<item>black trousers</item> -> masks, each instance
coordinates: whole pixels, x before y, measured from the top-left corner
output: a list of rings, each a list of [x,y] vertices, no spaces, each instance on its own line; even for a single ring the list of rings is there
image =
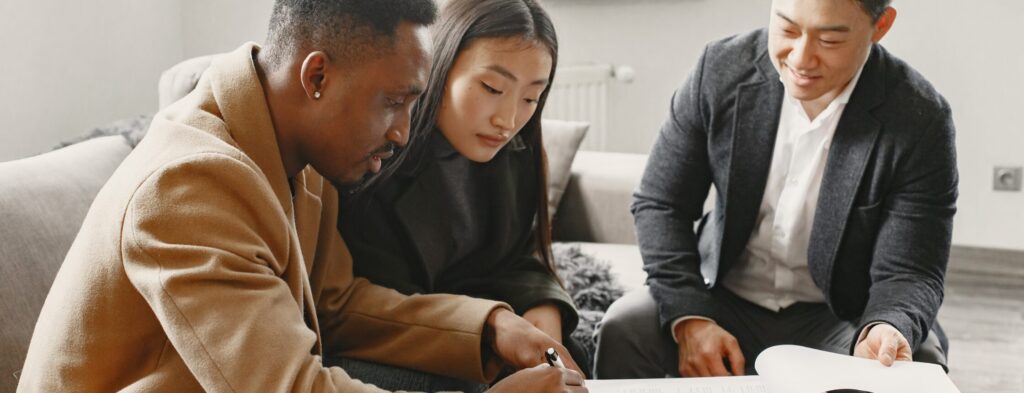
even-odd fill
[[[773,345],[794,344],[847,355],[859,325],[838,319],[824,303],[797,303],[777,312],[766,309],[743,299],[724,288],[718,288],[712,292],[716,301],[722,306],[716,322],[738,340],[746,362],[745,371],[747,375],[755,375],[754,361],[759,353]],[[595,378],[601,379],[678,377],[678,346],[667,331],[661,329],[655,303],[647,288],[645,287],[630,292],[615,302],[609,309],[597,330],[597,348],[595,356]],[[914,360],[938,364],[945,368],[947,348],[941,330],[936,322],[934,330],[914,353]]]

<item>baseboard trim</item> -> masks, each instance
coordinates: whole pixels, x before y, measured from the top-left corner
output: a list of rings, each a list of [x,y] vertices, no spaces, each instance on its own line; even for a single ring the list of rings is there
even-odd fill
[[[1024,251],[996,249],[964,246],[953,246],[951,250],[949,270],[968,273],[1017,276],[1024,277]]]

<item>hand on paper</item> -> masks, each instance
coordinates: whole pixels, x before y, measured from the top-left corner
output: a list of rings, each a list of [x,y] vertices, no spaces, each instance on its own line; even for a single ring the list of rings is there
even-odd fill
[[[854,352],[854,356],[858,357],[878,360],[887,367],[892,365],[894,361],[912,361],[912,352],[909,343],[901,333],[894,327],[885,323],[881,323],[871,327],[865,338],[855,346]]]
[[[505,378],[488,390],[489,393],[510,392],[563,392],[584,393],[588,391],[583,385],[583,376],[576,371],[567,368],[553,367],[544,364],[519,371]]]
[[[508,365],[518,370],[534,367],[539,364],[546,363],[544,352],[549,348],[553,348],[558,352],[566,367],[582,374],[582,372],[564,346],[526,320],[506,309],[497,309],[490,314],[487,320],[487,330],[485,334],[490,341],[491,346],[497,356]]]
[[[529,309],[523,314],[523,318],[545,333],[552,338],[559,342],[562,342],[562,338],[561,313],[557,305],[550,303],[545,303]]]
[[[679,361],[678,366],[680,375],[684,377],[739,376],[744,375],[745,360],[736,338],[714,322],[701,319],[688,319],[676,325],[676,336],[679,341]],[[727,369],[724,361],[726,357],[729,362],[729,369]]]

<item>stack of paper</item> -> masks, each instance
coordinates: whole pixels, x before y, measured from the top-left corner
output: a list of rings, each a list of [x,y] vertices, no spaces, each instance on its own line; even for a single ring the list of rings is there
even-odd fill
[[[928,363],[899,361],[888,367],[883,366],[879,361],[832,353],[794,345],[781,345],[769,348],[760,354],[755,363],[755,367],[770,392],[803,393],[818,393],[844,389],[853,389],[876,393],[928,392],[933,393],[960,393],[940,366]]]
[[[762,381],[761,377],[755,376],[747,376],[743,377],[688,378],[654,379],[586,380],[586,385],[590,393],[769,393]]]
[[[892,367],[885,367],[877,361],[832,353],[794,345],[782,345],[769,348],[760,354],[755,362],[755,368],[760,376],[705,378],[645,379],[615,380],[588,380],[586,384],[591,393],[820,393],[846,389],[859,390],[874,393],[898,393],[917,392],[940,393],[960,393],[941,367],[933,364],[897,361]]]

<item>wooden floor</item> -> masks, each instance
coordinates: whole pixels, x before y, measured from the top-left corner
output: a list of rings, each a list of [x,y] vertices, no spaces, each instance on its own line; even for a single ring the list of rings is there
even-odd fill
[[[950,377],[963,393],[1024,393],[1024,253],[986,250],[959,247],[955,247],[952,253],[946,284],[946,297],[938,317],[950,340],[950,352],[948,356]]]

